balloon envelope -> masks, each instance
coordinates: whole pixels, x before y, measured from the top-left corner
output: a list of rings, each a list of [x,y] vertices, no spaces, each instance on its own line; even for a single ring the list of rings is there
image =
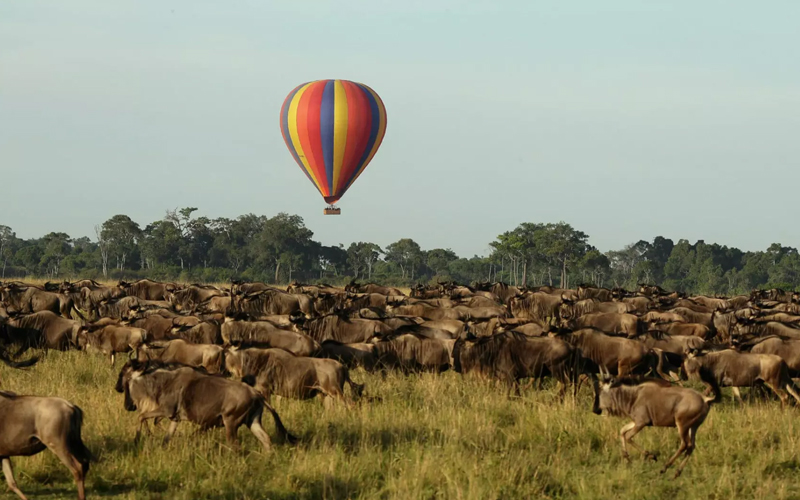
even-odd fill
[[[365,85],[345,80],[320,80],[299,85],[286,97],[281,110],[280,123],[283,137],[296,162],[316,187],[327,203],[334,204],[339,200],[364,170],[376,153],[383,139],[386,129],[386,110],[379,96],[370,88]]]

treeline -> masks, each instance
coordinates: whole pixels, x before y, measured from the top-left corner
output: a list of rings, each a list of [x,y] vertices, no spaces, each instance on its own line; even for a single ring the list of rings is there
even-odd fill
[[[657,237],[650,241],[641,240],[614,251],[602,253],[588,243],[588,235],[563,222],[547,224],[525,223],[496,237],[489,256],[460,257],[448,248],[424,250],[412,239],[406,237],[384,247],[372,242],[353,242],[348,245],[326,246],[316,241],[300,216],[281,213],[271,217],[249,214],[234,219],[194,217],[195,207],[167,212],[164,218],[142,227],[126,215],[116,215],[95,227],[95,237],[73,237],[57,231],[35,239],[19,239],[11,228],[0,224],[0,276],[4,279],[33,276],[51,279],[91,278],[102,279],[130,279],[144,277],[185,282],[225,282],[233,278],[279,283],[294,281],[342,283],[352,279],[376,281],[399,286],[440,281],[502,281],[520,286],[552,285],[566,288],[583,282],[599,286],[632,288],[643,282],[689,293],[733,295],[757,288],[780,288],[792,290],[800,286],[800,257],[796,248],[774,244],[764,251],[747,252],[731,247]]]

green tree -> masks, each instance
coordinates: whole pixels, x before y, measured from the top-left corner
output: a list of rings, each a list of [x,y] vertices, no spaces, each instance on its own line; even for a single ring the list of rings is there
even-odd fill
[[[44,250],[40,262],[40,268],[45,269],[49,277],[56,277],[59,275],[62,261],[71,251],[71,237],[65,233],[58,233],[52,232],[43,237]]]
[[[423,256],[422,250],[416,242],[409,238],[404,238],[387,246],[386,251],[385,260],[396,264],[400,267],[401,273],[401,278],[405,280],[407,277],[413,281],[415,276],[415,271],[422,262]]]
[[[14,244],[17,239],[15,234],[10,227],[4,225],[0,225],[0,266],[2,267],[2,271],[0,274],[0,278],[4,279],[5,277],[6,269],[8,261],[14,256]]]
[[[256,249],[257,255],[257,261],[267,266],[274,266],[274,283],[280,282],[280,274],[282,266],[288,268],[290,277],[294,269],[305,263],[309,264],[318,258],[318,249],[312,242],[313,232],[305,227],[304,220],[299,216],[280,213],[265,222],[261,230],[256,237],[257,245]]]
[[[373,267],[380,257],[384,252],[377,244],[366,242],[351,243],[347,251],[348,257],[347,261],[353,271],[355,279],[359,279],[363,270],[367,270],[367,279],[371,279]]]
[[[458,256],[450,249],[442,249],[440,248],[427,251],[424,256],[426,265],[435,276],[446,278],[450,276],[449,268],[450,264],[458,259]]]
[[[101,233],[101,240],[107,243],[110,255],[116,256],[116,268],[121,271],[125,269],[125,267],[129,260],[138,250],[137,243],[141,235],[141,230],[138,224],[132,220],[126,215],[116,215],[102,224]]]

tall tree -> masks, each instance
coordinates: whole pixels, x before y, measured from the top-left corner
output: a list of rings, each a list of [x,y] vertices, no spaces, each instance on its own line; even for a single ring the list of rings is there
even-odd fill
[[[126,215],[116,215],[102,224],[101,235],[102,240],[107,241],[110,254],[115,256],[117,263],[116,268],[121,271],[124,270],[130,256],[137,251],[137,243],[141,235],[141,230],[138,224],[132,220]]]
[[[384,252],[377,244],[366,242],[351,243],[347,251],[348,257],[348,262],[353,270],[355,279],[359,279],[361,270],[367,269],[367,278],[371,280],[373,266]]]
[[[404,238],[387,246],[386,249],[385,261],[397,264],[401,270],[401,276],[404,280],[408,276],[413,282],[415,274],[415,269],[421,264],[423,255],[420,246],[416,242],[409,238]]]

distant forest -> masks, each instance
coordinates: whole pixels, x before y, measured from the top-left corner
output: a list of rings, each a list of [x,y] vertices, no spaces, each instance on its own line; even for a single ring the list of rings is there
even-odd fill
[[[796,289],[800,283],[800,258],[797,249],[774,243],[764,251],[748,252],[714,243],[679,241],[659,236],[650,241],[641,240],[614,251],[602,253],[588,243],[588,235],[566,223],[525,223],[496,237],[489,256],[462,257],[447,248],[423,249],[412,238],[403,238],[384,247],[371,242],[353,242],[348,245],[326,246],[316,241],[300,216],[280,213],[272,217],[249,214],[233,218],[192,217],[197,208],[191,207],[167,212],[164,218],[142,227],[126,215],[116,215],[95,227],[95,238],[75,237],[56,231],[35,239],[19,239],[11,227],[0,225],[0,276],[4,279],[35,277],[57,280],[74,278],[129,279],[144,277],[185,282],[226,282],[233,278],[286,284],[291,281],[341,283],[354,279],[375,281],[400,286],[451,280],[462,283],[481,281],[501,281],[520,286],[551,285],[565,287],[586,283],[608,287],[634,288],[638,283],[658,284],[665,288],[693,293],[734,295],[758,288]]]

